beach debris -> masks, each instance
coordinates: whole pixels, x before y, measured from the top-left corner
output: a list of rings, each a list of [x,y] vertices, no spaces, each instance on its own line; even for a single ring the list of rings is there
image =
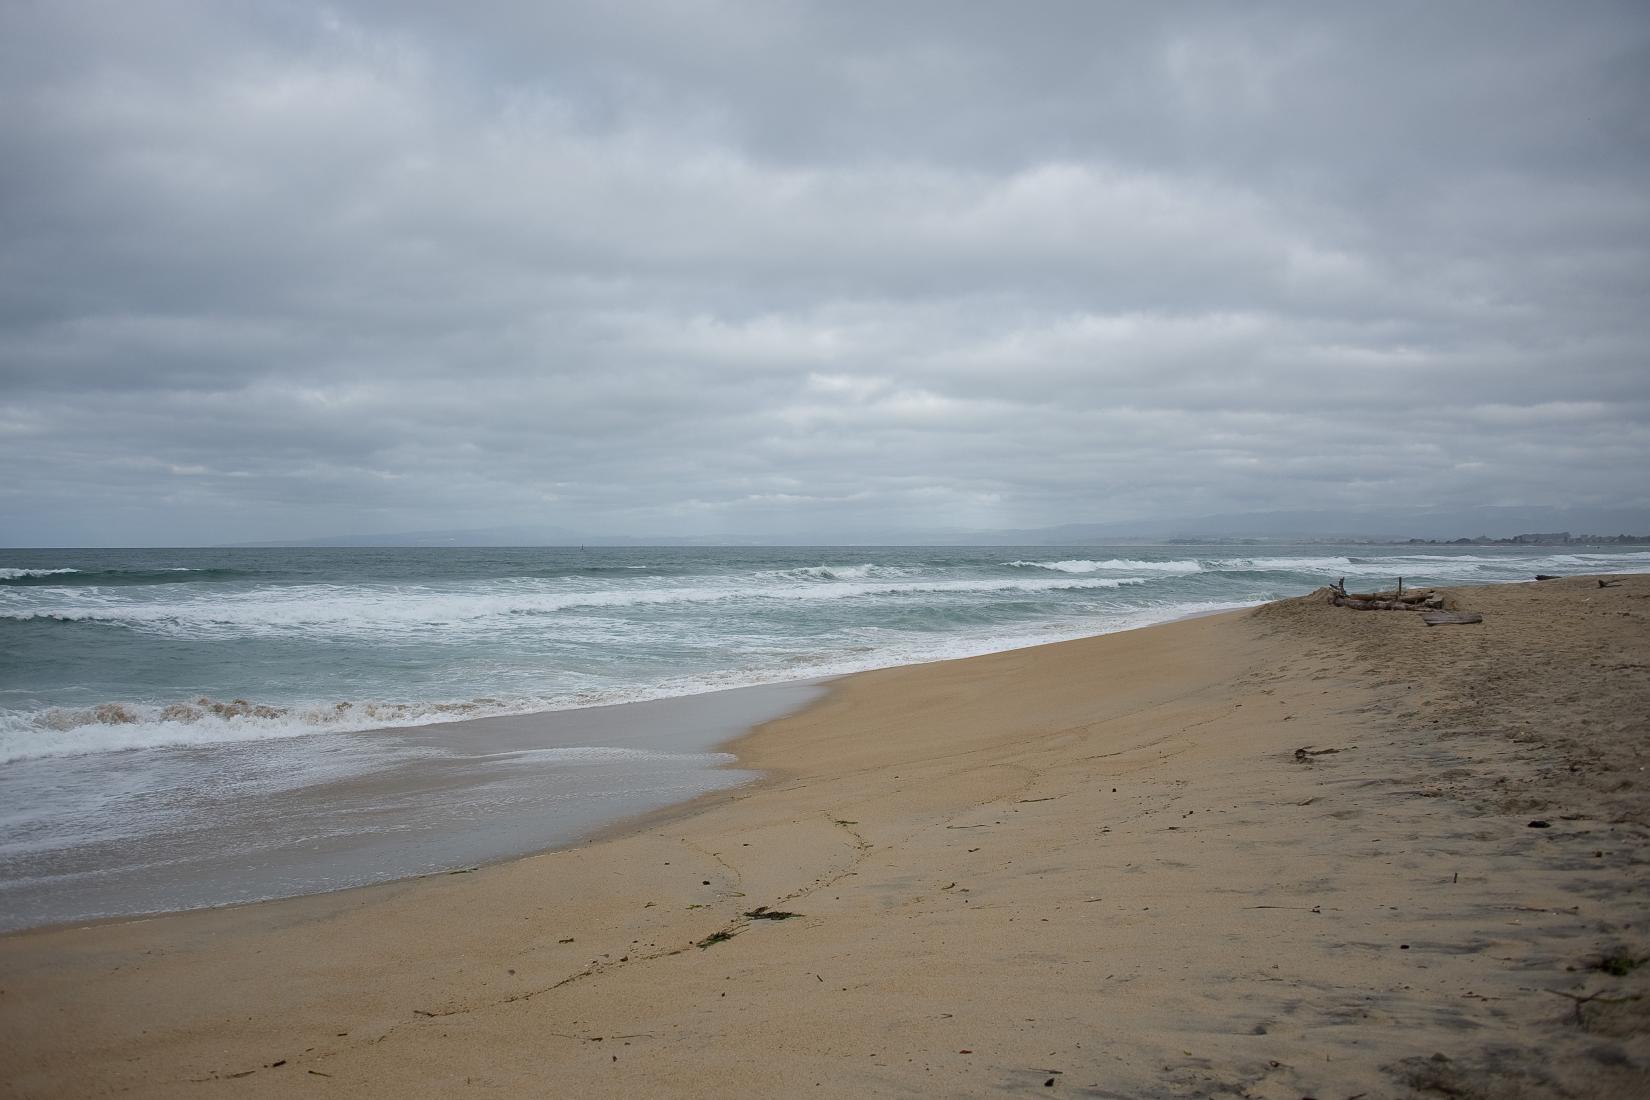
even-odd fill
[[[1630,1003],[1641,999],[1637,994],[1624,997],[1605,997],[1606,990],[1600,990],[1585,996],[1564,991],[1548,989],[1543,991],[1571,1000],[1574,1006],[1574,1021],[1578,1026],[1586,1027],[1585,1006],[1595,1001],[1605,1005]]]
[[[1405,592],[1402,577],[1397,578],[1397,585],[1395,590],[1366,593],[1350,593],[1346,591],[1344,576],[1328,587],[1328,602],[1333,605],[1345,607],[1355,610],[1400,610],[1413,611],[1443,609],[1444,597],[1427,588]]]
[[[1650,958],[1634,956],[1623,951],[1619,951],[1601,959],[1596,969],[1613,976],[1622,977],[1648,962]]]
[[[738,929],[725,929],[714,932],[695,944],[698,948],[703,949],[731,940],[738,933]]]
[[[753,920],[762,920],[781,921],[802,916],[802,914],[790,911],[771,909],[764,905],[743,914],[747,918]]]
[[[1528,828],[1544,829],[1551,827],[1549,821],[1539,819],[1528,822]]]
[[[1605,588],[1616,587],[1620,585],[1622,581],[1616,580],[1608,580],[1600,578],[1597,582],[1599,588]]]
[[[1558,575],[1544,574],[1536,574],[1534,579],[1537,581],[1542,581],[1556,579],[1560,579]]]
[[[1310,763],[1313,758],[1324,755],[1337,754],[1343,750],[1337,748],[1328,748],[1320,750],[1315,750],[1309,747],[1298,748],[1294,754],[1295,762]]]
[[[1424,623],[1429,626],[1456,624],[1469,625],[1483,622],[1483,617],[1481,613],[1468,612],[1429,611],[1422,616]]]

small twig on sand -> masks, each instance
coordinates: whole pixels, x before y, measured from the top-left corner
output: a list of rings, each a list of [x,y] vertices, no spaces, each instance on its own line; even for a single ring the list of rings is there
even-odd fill
[[[1550,989],[1545,991],[1573,1001],[1575,1020],[1578,1026],[1586,1026],[1582,1007],[1595,1001],[1603,1004],[1622,1004],[1640,1000],[1639,995],[1631,995],[1620,997],[1606,997],[1603,990],[1584,996],[1564,991]]]

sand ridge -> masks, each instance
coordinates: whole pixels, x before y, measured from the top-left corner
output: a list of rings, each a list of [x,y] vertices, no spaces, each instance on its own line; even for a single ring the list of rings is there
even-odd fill
[[[984,1095],[998,1092],[1096,1096],[1635,1096],[1650,1093],[1650,968],[1630,965],[1650,955],[1646,716],[1650,714],[1650,576],[1603,588],[1586,578],[1455,591],[1484,624],[1427,628],[1410,612],[1351,612],[1310,597],[1240,613],[973,659],[862,674],[838,682],[825,700],[736,743],[742,763],[771,771],[771,779],[578,848],[457,875],[293,901],[0,938],[0,1052],[7,1095],[445,1096],[481,1088],[499,1095]]]

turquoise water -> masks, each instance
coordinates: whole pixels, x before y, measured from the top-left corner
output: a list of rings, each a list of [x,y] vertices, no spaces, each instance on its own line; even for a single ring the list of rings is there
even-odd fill
[[[456,867],[563,844],[615,819],[747,780],[716,744],[808,697],[796,688],[723,689],[794,683],[856,670],[970,655],[1104,632],[1303,593],[1344,575],[1352,585],[1495,582],[1552,574],[1647,570],[1650,553],[1642,549],[1202,545],[1187,546],[777,548],[0,550],[0,928],[305,893]]]

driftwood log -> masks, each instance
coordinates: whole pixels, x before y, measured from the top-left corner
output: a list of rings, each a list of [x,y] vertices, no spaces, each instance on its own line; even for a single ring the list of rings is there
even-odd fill
[[[1426,625],[1430,626],[1450,624],[1476,624],[1484,621],[1481,613],[1468,612],[1429,611],[1421,616]]]
[[[1329,587],[1329,601],[1332,605],[1345,607],[1356,610],[1402,610],[1413,611],[1442,609],[1443,597],[1427,589],[1404,591],[1400,577],[1397,590],[1392,591],[1365,593],[1348,593],[1345,588],[1345,577]]]

